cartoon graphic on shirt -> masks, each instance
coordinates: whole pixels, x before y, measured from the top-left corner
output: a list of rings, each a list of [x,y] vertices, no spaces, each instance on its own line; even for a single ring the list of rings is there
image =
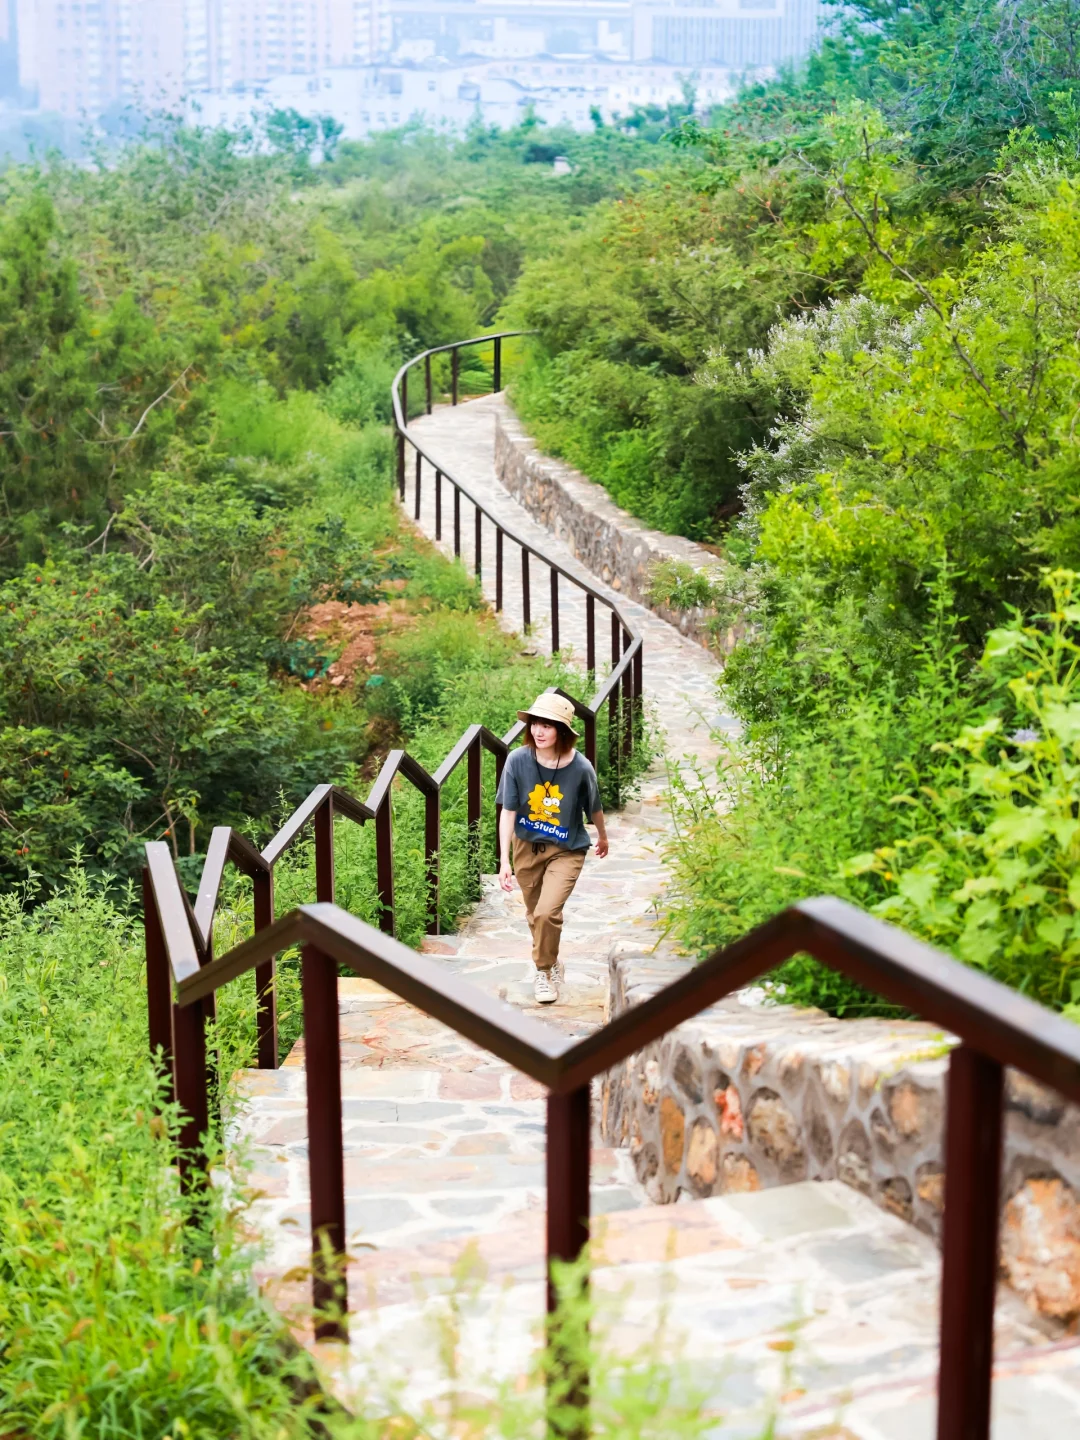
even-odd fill
[[[528,795],[529,819],[533,822],[557,823],[560,817],[563,796],[558,784],[539,782]]]
[[[560,788],[556,783],[539,781],[527,797],[528,816],[519,816],[518,823],[519,829],[536,841],[551,839],[564,845],[569,840],[569,828],[561,823],[561,807],[564,797]]]

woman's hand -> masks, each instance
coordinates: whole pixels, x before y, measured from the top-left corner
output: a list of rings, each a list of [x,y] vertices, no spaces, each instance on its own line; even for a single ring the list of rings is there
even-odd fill
[[[499,884],[504,891],[509,892],[513,889],[514,878],[508,858],[504,858],[500,866],[498,876]]]
[[[598,858],[603,859],[609,854],[609,844],[606,832],[599,832],[595,848],[595,853]]]

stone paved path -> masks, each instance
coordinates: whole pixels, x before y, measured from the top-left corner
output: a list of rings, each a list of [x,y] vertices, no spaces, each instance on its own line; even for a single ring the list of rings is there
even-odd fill
[[[494,395],[457,407],[443,407],[410,423],[410,430],[501,520],[564,567],[616,601],[644,638],[644,683],[647,703],[664,736],[669,761],[677,766],[689,755],[707,766],[717,749],[712,733],[733,723],[719,713],[716,683],[720,671],[714,657],[644,607],[612,590],[582,565],[566,545],[528,515],[497,481],[494,468],[495,417],[506,401]],[[568,582],[560,582],[560,644],[583,663],[585,652],[585,602]],[[532,634],[542,653],[550,649],[550,571],[534,560],[530,568]],[[504,560],[504,616],[509,628],[520,632],[523,621],[521,571],[518,548],[506,541]],[[481,540],[482,580],[485,596],[495,604],[495,538],[485,520]],[[429,538],[435,535],[435,478],[426,463],[422,468],[420,525]],[[467,501],[462,501],[462,558],[471,572],[475,570],[474,509]],[[453,554],[453,515],[449,485],[443,485],[443,553]],[[596,625],[598,661],[611,654],[608,613],[598,606]],[[411,459],[407,471],[406,511],[415,515],[415,470]],[[667,774],[661,765],[646,786],[646,794],[657,794],[666,789]]]
[[[602,1256],[596,1289],[618,1303],[609,1343],[619,1351],[653,1344],[661,1293],[669,1294],[673,1332],[681,1332],[708,1410],[726,1414],[721,1440],[757,1440],[775,1407],[781,1420],[775,1435],[862,1440],[932,1440],[938,1258],[929,1240],[840,1184],[812,1185],[663,1207],[648,1205],[626,1155],[594,1139],[593,1204]],[[544,1101],[541,1089],[367,981],[340,982],[351,1305],[356,1310],[349,1352],[322,1347],[327,1373],[343,1396],[404,1385],[414,1407],[447,1391],[445,1314],[462,1327],[457,1387],[487,1389],[526,1370],[543,1308]],[[608,992],[607,955],[616,939],[642,949],[659,939],[657,904],[666,877],[658,852],[668,833],[667,768],[658,762],[632,806],[610,820],[611,856],[590,861],[566,913],[567,994],[542,1019],[579,1035],[603,1022]],[[278,1072],[247,1072],[237,1130],[252,1146],[267,1251],[260,1277],[302,1332],[309,1246],[303,1044]],[[1014,1300],[1000,1306],[996,1440],[1028,1440],[1047,1427],[1080,1435],[1080,1353],[1073,1342],[1049,1348]],[[717,727],[716,665],[706,652],[633,602],[622,601],[645,637],[645,698],[675,766],[713,760]],[[519,892],[507,896],[489,879],[481,902],[459,934],[426,943],[450,968],[533,1014],[527,929]],[[513,527],[575,571],[578,563],[499,487],[493,468],[494,413],[502,401],[494,396],[413,423],[429,448]],[[507,624],[521,624],[520,566],[508,546],[504,598]],[[560,614],[563,641],[584,652],[583,615],[564,588]],[[547,579],[534,564],[532,580],[536,644],[545,644]],[[425,465],[420,524],[434,536],[434,490]],[[485,529],[483,583],[494,596],[493,541]],[[462,505],[463,557],[472,564],[473,514]],[[450,549],[453,512],[444,490],[444,548]],[[460,1279],[471,1255],[480,1266],[474,1283]]]

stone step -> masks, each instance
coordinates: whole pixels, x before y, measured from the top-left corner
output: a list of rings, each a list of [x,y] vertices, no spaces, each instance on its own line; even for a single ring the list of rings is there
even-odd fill
[[[721,1440],[817,1436],[821,1440],[933,1440],[939,1258],[932,1239],[835,1179],[664,1205],[650,1204],[625,1151],[606,1146],[596,1128],[592,1155],[595,1283],[608,1353],[684,1357]],[[345,1399],[400,1391],[411,1413],[455,1390],[490,1395],[505,1381],[517,1390],[539,1342],[544,1306],[544,1091],[368,981],[340,983],[350,1294],[354,1314],[350,1347],[317,1347],[328,1378]],[[668,772],[659,761],[642,783],[640,803],[610,819],[611,857],[589,863],[566,914],[563,948],[570,983],[560,1006],[542,1009],[532,1004],[528,934],[519,894],[505,895],[488,876],[480,902],[457,936],[431,938],[425,948],[472,982],[571,1034],[588,1034],[608,1016],[608,955],[615,940],[645,956],[663,939],[658,904],[667,876],[662,850],[674,827],[666,802]],[[253,1214],[267,1245],[259,1274],[267,1291],[305,1337],[310,1293],[305,1090],[302,1043],[279,1072],[246,1072],[232,1134],[251,1151],[260,1198]],[[1012,1294],[999,1303],[994,1440],[1080,1434],[1080,1342],[1045,1332]],[[655,616],[628,604],[646,639],[644,675],[647,703],[666,736],[667,760],[677,769],[709,768],[719,753],[715,660]],[[523,513],[494,477],[493,446],[497,397],[415,422],[444,465],[465,480],[513,527],[572,570],[578,562],[564,545]],[[520,568],[511,555],[505,578],[506,622],[521,622]],[[581,616],[565,595],[561,634],[582,652]],[[533,575],[533,618],[541,635],[547,623],[544,575]],[[433,491],[426,467],[421,526],[433,532]],[[690,1179],[692,1142],[702,1116],[683,1115]],[[485,594],[493,595],[492,546],[486,543],[482,569]],[[464,560],[471,565],[472,525],[466,512]],[[673,1174],[684,1162],[673,1146],[663,1162]],[[651,981],[671,971],[650,957]],[[445,1360],[452,1351],[460,1371],[448,1380]]]
[[[863,1440],[934,1440],[939,1259],[932,1241],[839,1182],[808,1182],[773,1191],[613,1213],[594,1222],[594,1290],[598,1311],[595,1328],[607,1356],[649,1356],[681,1369],[704,1414],[715,1416],[720,1440],[764,1440],[765,1435]],[[450,1393],[496,1396],[507,1383],[519,1389],[541,1342],[544,1296],[542,1211],[506,1215],[468,1241],[453,1236],[414,1246],[388,1246],[356,1256],[349,1273],[355,1308],[348,1354],[324,1345],[318,1353],[342,1402],[358,1410],[400,1392],[413,1412],[446,1404]],[[1063,1437],[1080,1431],[1080,1339],[1050,1341],[1014,1296],[1003,1294],[998,1306],[994,1440],[1036,1440],[1048,1426]],[[446,1368],[449,1335],[455,1352],[452,1373]]]

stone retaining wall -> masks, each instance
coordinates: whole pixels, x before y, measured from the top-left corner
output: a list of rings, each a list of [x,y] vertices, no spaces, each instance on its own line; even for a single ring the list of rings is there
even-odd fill
[[[609,1073],[604,1079],[602,1125],[607,1142],[629,1146],[639,1178],[656,1202],[764,1188],[809,1179],[840,1179],[925,1231],[938,1235],[943,1207],[942,1145],[948,1038],[925,1023],[832,1019],[821,1012],[760,1005],[749,991],[714,1006]],[[1039,1314],[1067,1323],[1080,1320],[1080,1108],[1014,1071],[1007,1080],[1002,1271]],[[629,942],[619,942],[609,956],[611,1016],[640,1002],[687,969],[686,960],[642,953]]]
[[[729,653],[738,637],[737,628],[718,636],[710,623],[714,612],[700,607],[685,612],[650,604],[648,597],[652,568],[666,558],[680,560],[699,570],[717,565],[717,557],[691,541],[648,529],[613,503],[603,488],[569,466],[540,452],[507,403],[496,416],[495,465],[497,478],[529,514],[569,547],[578,560],[608,585],[644,605],[702,645]]]

